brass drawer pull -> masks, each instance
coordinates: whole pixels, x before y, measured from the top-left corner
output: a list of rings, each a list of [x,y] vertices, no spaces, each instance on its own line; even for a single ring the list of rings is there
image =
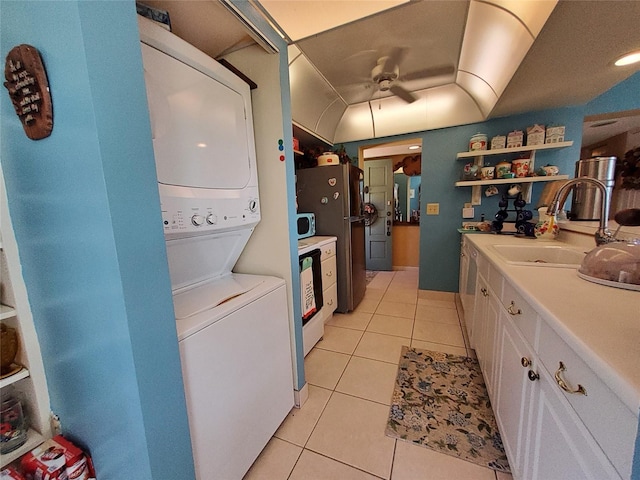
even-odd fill
[[[521,314],[522,312],[520,309],[515,307],[515,305],[514,301],[511,301],[511,302],[507,309],[508,313],[513,316]]]
[[[538,374],[532,370],[529,370],[528,373],[528,377],[530,381],[535,381],[539,379],[540,378],[539,374]]]
[[[532,364],[531,360],[526,357],[522,357],[521,360],[521,365],[526,368],[527,367],[528,367]]]
[[[586,389],[581,385],[579,383],[577,389],[571,389],[561,377],[561,373],[565,371],[566,369],[565,365],[560,360],[558,370],[556,371],[554,376],[557,383],[559,387],[565,391],[565,392],[573,394],[581,394],[587,396]]]
[[[487,297],[488,296],[488,292],[486,288],[481,288],[481,292],[484,297]]]
[[[325,276],[330,277],[332,277],[333,273],[332,271],[327,271],[325,274]]]

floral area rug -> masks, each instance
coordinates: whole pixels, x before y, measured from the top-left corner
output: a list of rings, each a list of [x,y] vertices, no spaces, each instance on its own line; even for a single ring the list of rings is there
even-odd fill
[[[484,382],[477,360],[457,355],[418,349],[403,346],[386,431],[387,436],[393,437],[499,471],[510,472],[509,466]]]

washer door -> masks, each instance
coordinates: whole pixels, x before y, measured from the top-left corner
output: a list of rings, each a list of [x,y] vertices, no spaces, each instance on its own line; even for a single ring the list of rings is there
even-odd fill
[[[252,119],[248,118],[242,93],[154,48],[141,43],[158,179],[159,183],[188,187],[233,189],[245,187],[250,182],[251,172],[248,127]],[[215,62],[210,73],[215,76],[215,68],[225,68]]]

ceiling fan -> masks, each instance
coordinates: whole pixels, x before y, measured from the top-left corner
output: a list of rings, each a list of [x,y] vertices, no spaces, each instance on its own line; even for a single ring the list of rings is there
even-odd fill
[[[409,104],[415,101],[419,98],[403,86],[402,82],[407,81],[423,79],[437,76],[448,75],[454,72],[455,68],[451,65],[444,65],[425,69],[401,75],[399,66],[406,53],[406,49],[397,47],[391,50],[390,54],[379,57],[371,72],[371,81],[376,86],[379,91],[384,92],[389,91]]]

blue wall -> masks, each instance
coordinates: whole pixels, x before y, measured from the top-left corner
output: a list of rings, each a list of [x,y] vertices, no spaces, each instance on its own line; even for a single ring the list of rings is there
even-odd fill
[[[193,479],[194,473],[155,172],[134,1],[76,1],[54,2],[3,1],[1,22],[2,59],[15,44],[27,43],[39,48],[46,66],[53,100],[55,125],[51,137],[33,142],[26,137],[5,92],[1,94],[2,162],[12,220],[20,251],[20,258],[44,361],[52,410],[60,415],[64,434],[90,448],[100,479]]]

